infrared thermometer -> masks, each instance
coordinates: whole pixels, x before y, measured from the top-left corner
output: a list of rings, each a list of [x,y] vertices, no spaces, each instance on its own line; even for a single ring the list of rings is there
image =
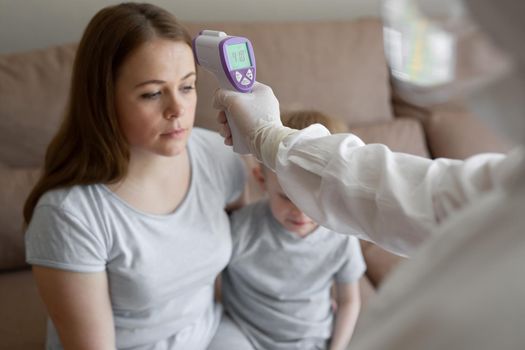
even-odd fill
[[[193,49],[197,63],[204,68],[215,75],[222,89],[235,91],[245,93],[250,93],[256,78],[256,69],[254,52],[250,41],[246,38],[234,36],[230,36],[223,32],[210,30],[203,30],[193,40]],[[245,154],[249,152],[237,127],[227,111],[226,115],[232,135],[233,149],[236,153]]]

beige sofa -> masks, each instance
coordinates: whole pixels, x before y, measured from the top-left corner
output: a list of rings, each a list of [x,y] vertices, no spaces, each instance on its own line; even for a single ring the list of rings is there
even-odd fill
[[[273,87],[283,109],[315,108],[345,121],[353,131],[367,142],[385,143],[393,149],[424,156],[462,158],[481,151],[507,149],[506,145],[473,119],[462,108],[450,105],[431,111],[416,108],[392,97],[382,45],[382,28],[378,19],[365,19],[351,22],[285,23],[193,23],[188,25],[192,35],[205,28],[223,30],[229,33],[250,37],[254,45],[257,62],[257,79]],[[42,164],[46,146],[57,129],[66,101],[71,69],[76,46],[72,44],[24,53],[17,53],[0,56],[0,312],[0,349],[42,349],[45,336],[45,310],[39,299],[30,271],[24,260],[21,208]],[[365,308],[369,298],[399,259],[369,243],[362,243],[368,270],[361,283]],[[214,119],[216,113],[211,106],[211,97],[216,85],[215,80],[207,73],[201,70],[199,74],[198,92],[197,125],[212,129],[216,127]],[[246,193],[247,200],[255,200],[259,195],[253,183],[249,183]]]

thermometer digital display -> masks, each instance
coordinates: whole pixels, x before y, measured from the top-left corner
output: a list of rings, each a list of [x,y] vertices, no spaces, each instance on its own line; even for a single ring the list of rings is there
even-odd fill
[[[227,45],[226,49],[229,61],[229,68],[233,70],[245,68],[252,66],[249,52],[248,47],[246,43]]]

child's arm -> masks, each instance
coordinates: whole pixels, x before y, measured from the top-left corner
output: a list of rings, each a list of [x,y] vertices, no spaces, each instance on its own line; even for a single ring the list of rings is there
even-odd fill
[[[346,349],[349,343],[355,327],[360,309],[361,303],[358,281],[354,283],[346,284],[336,283],[336,295],[337,309],[335,317],[335,324],[331,340],[329,350],[335,350]]]

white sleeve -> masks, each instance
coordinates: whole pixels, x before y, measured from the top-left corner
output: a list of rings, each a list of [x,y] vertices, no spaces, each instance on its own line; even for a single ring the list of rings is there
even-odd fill
[[[91,227],[70,212],[62,208],[49,205],[37,205],[25,235],[26,261],[30,264],[77,272],[99,272],[105,270],[108,259],[108,245],[101,232]]]
[[[486,154],[473,157],[465,161],[445,159],[431,159],[390,151],[386,146],[378,144],[365,145],[357,136],[350,134],[331,134],[321,125],[313,125],[286,138],[279,145],[276,164],[276,172],[284,191],[305,213],[324,226],[341,233],[355,234],[357,229],[360,238],[375,242],[384,248],[401,255],[408,255],[429,236],[435,226],[452,213],[466,205],[482,192],[489,190],[503,181],[504,172],[499,165],[506,157],[499,154]]]

